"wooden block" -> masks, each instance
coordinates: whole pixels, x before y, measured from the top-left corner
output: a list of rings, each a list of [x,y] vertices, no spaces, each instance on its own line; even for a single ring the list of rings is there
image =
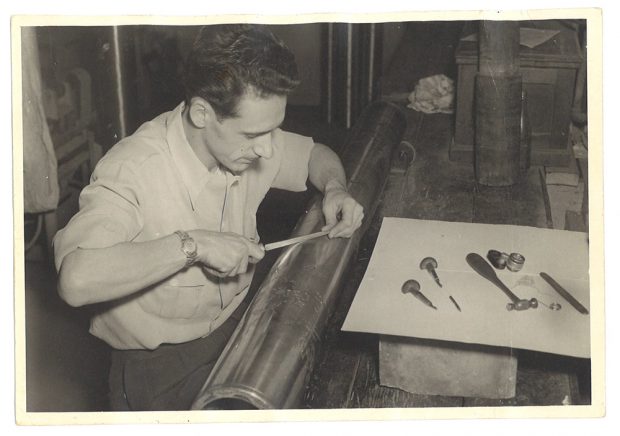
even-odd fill
[[[547,190],[549,197],[550,204],[554,228],[559,229],[565,229],[565,219],[567,211],[573,211],[577,212],[581,210],[582,205],[584,185],[580,182],[577,186],[557,185],[551,185],[547,184]]]
[[[552,172],[546,171],[546,181],[547,185],[560,185],[574,187],[578,186],[579,180],[579,174],[571,172]]]
[[[587,229],[585,224],[583,215],[578,212],[567,210],[565,216],[565,223],[564,230],[574,231],[587,232]]]
[[[574,159],[570,161],[569,167],[561,167],[545,166],[545,180],[548,185],[562,185],[575,187],[578,185],[580,178],[579,171],[576,164],[576,162]]]
[[[515,397],[516,387],[517,359],[514,350],[506,348],[392,336],[381,336],[379,347],[379,367],[380,381],[382,385],[401,389],[408,392],[418,394],[502,399]]]

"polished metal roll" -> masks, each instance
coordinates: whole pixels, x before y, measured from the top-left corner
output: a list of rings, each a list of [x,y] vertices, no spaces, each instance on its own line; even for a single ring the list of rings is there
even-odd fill
[[[321,238],[290,247],[281,254],[258,291],[207,380],[194,401],[191,409],[278,409],[299,407],[319,348],[322,335],[351,262],[355,260],[360,240],[369,225],[386,182],[393,150],[400,142],[406,127],[405,116],[397,106],[386,103],[374,103],[366,108],[349,136],[341,155],[349,179],[348,186],[349,192],[364,208],[366,217],[360,229],[349,239],[333,239]],[[294,230],[292,236],[305,235],[319,230],[324,224],[320,195],[312,200]]]

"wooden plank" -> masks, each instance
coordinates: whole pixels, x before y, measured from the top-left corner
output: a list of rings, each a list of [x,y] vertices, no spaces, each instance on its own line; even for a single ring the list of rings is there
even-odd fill
[[[589,228],[589,190],[588,165],[587,154],[585,157],[577,159],[577,164],[581,175],[584,182],[584,196],[582,201],[582,205],[581,214],[583,218],[586,229],[587,232]]]
[[[453,116],[441,114],[427,115],[418,112],[410,111],[407,118],[409,126],[417,126],[415,131],[413,127],[405,133],[405,140],[411,142],[416,149],[416,160],[409,171],[406,187],[403,191],[402,198],[398,207],[400,212],[398,216],[421,219],[434,219],[470,222],[472,217],[472,194],[474,187],[473,168],[470,164],[450,161],[448,157],[448,148],[453,136]],[[389,216],[388,212],[383,215]]]
[[[512,200],[511,207],[513,211],[513,218],[511,224],[544,228],[546,227],[546,214],[545,207],[542,195],[542,191],[537,167],[531,167],[523,180],[511,188],[511,196]]]
[[[573,103],[573,93],[567,90],[573,91],[577,72],[573,69],[563,69],[558,71],[557,82],[554,89],[555,93],[554,98],[553,112],[554,116],[552,130],[553,134],[549,146],[556,151],[566,151],[569,145],[569,137],[568,133],[571,120],[571,114]]]
[[[502,224],[522,225],[546,228],[546,214],[538,172],[538,168],[532,167],[525,178],[515,185],[511,187],[496,188],[477,185],[474,190],[473,221],[479,223]]]

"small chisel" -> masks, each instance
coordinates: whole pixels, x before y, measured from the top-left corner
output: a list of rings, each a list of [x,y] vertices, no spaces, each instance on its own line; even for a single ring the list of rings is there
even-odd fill
[[[455,306],[460,313],[462,311],[459,305],[454,298],[450,295],[449,298],[451,301]]]

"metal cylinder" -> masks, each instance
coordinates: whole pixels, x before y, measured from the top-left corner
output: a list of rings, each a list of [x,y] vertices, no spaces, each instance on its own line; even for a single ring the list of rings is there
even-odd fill
[[[277,409],[298,407],[316,359],[322,335],[349,266],[355,258],[361,237],[368,227],[386,182],[393,150],[400,142],[406,127],[405,115],[396,106],[386,103],[373,103],[363,112],[342,151],[342,159],[349,177],[348,188],[351,194],[364,208],[366,217],[360,229],[349,239],[332,239],[322,238],[290,247],[281,254],[268,274],[200,392],[194,401],[191,409]],[[292,237],[318,231],[324,223],[320,196],[313,199],[294,230]]]
[[[521,146],[521,135],[522,87],[521,76],[498,77],[478,75],[476,82],[476,98],[475,167],[476,177],[479,183],[490,186],[509,186],[515,184],[519,179],[520,174]]]
[[[479,183],[490,186],[511,186],[519,180],[521,166],[520,139],[521,125],[521,83],[519,46],[519,22],[483,20],[479,26],[479,72],[476,82],[475,96],[476,100],[475,153],[475,166],[476,178]]]
[[[518,75],[520,70],[520,31],[519,22],[515,21],[503,21],[483,20],[479,22],[479,73],[482,75],[498,77]]]

